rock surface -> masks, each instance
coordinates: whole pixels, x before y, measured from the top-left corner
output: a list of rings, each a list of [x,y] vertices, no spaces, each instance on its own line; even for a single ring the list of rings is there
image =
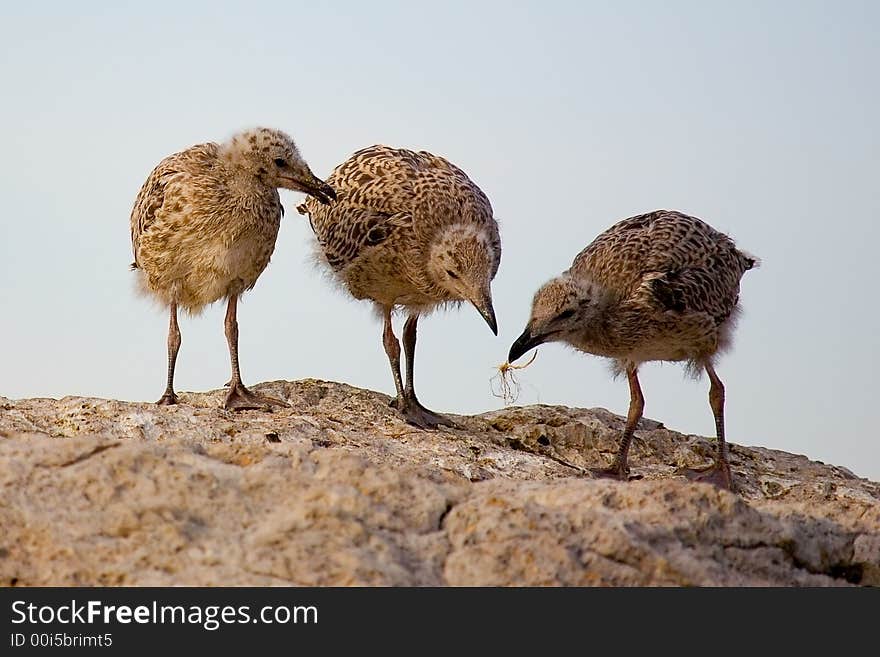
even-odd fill
[[[264,383],[255,389],[289,401],[290,409],[231,413],[219,409],[224,391],[183,394],[177,407],[76,397],[0,402],[0,585],[820,585],[880,584],[880,486],[839,468],[770,449],[731,445],[731,460],[740,495],[685,481],[676,469],[711,463],[714,440],[678,434],[646,419],[631,448],[631,470],[643,479],[625,483],[592,479],[582,468],[610,463],[624,420],[606,411],[532,405],[457,419],[461,428],[422,432],[403,423],[388,405],[388,396],[335,383],[308,380]]]

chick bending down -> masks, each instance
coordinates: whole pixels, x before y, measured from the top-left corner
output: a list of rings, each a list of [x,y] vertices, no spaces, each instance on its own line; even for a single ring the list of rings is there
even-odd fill
[[[136,198],[130,219],[131,236],[134,258],[132,268],[137,272],[141,289],[169,308],[168,357],[166,388],[158,404],[176,404],[178,399],[174,389],[174,371],[181,340],[177,315],[178,306],[194,314],[223,297],[228,300],[225,329],[233,373],[224,405],[228,409],[260,408],[269,405],[284,405],[282,401],[258,395],[244,387],[239,370],[237,304],[242,293],[252,288],[272,256],[283,212],[277,188],[307,192],[325,204],[335,197],[334,189],[313,175],[290,136],[278,130],[256,128],[235,134],[227,142],[199,144],[163,159],[149,175]]]
[[[509,350],[510,363],[541,343],[562,341],[583,352],[613,359],[620,370],[626,373],[630,391],[629,413],[616,457],[610,467],[594,471],[598,474],[626,480],[628,473],[628,452],[634,431],[643,413],[644,401],[638,378],[639,364],[650,361],[682,361],[695,371],[705,370],[710,381],[709,402],[715,418],[717,449],[714,465],[703,471],[690,470],[686,474],[692,479],[710,482],[729,490],[733,485],[724,433],[724,387],[714,368],[715,356],[729,346],[738,311],[740,277],[758,264],[755,258],[737,250],[732,240],[697,218],[673,211],[660,210],[623,220],[600,235],[577,256],[569,269],[540,288],[534,297],[528,325]]]
[[[490,286],[500,264],[501,248],[498,227],[486,196],[463,171],[445,159],[428,153],[377,145],[360,150],[336,168],[327,181],[338,191],[337,201],[324,206],[317,197],[309,197],[299,210],[308,215],[317,240],[320,260],[353,297],[373,301],[384,322],[382,340],[390,365],[396,390],[393,406],[412,424],[425,429],[455,423],[425,408],[416,397],[413,380],[417,326],[420,316],[440,306],[466,301],[473,305],[497,336],[497,327]],[[400,346],[392,327],[392,312],[399,307],[408,314],[403,331],[403,346],[406,359],[405,381],[400,373]]]

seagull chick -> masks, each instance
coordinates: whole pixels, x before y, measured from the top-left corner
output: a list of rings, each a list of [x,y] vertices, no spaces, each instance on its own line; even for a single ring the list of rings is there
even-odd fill
[[[178,305],[194,315],[206,305],[225,297],[228,301],[225,329],[233,372],[224,406],[228,409],[260,408],[267,404],[284,405],[281,401],[259,396],[242,385],[238,360],[237,301],[243,292],[252,288],[272,256],[283,211],[277,187],[309,193],[324,204],[336,197],[332,188],[314,176],[301,156],[293,140],[283,132],[263,127],[239,132],[223,144],[209,143],[196,145],[163,159],[147,178],[136,199],[130,219],[134,264],[142,290],[170,308],[167,381],[166,389],[158,404],[173,404],[178,401],[173,386],[175,364],[181,340],[177,319]]]
[[[417,324],[419,316],[447,303],[471,302],[497,336],[490,284],[500,266],[501,248],[498,227],[486,196],[463,171],[440,156],[377,145],[360,150],[336,168],[327,181],[339,192],[338,201],[325,206],[313,195],[298,209],[308,215],[319,245],[319,259],[332,271],[338,281],[357,299],[371,299],[384,319],[383,344],[391,366],[397,394],[392,404],[412,424],[424,428],[455,424],[421,405],[414,390],[413,377]],[[398,306],[409,313],[402,332],[406,362],[406,384],[400,374],[400,347],[392,328],[391,315]]]
[[[628,471],[627,458],[632,435],[643,412],[644,400],[637,376],[639,364],[649,361],[684,361],[695,374],[705,369],[710,381],[709,402],[715,418],[718,449],[714,465],[707,470],[686,472],[690,478],[731,489],[732,483],[724,432],[724,387],[712,364],[716,355],[730,345],[738,307],[740,278],[758,264],[756,259],[738,250],[731,239],[698,219],[675,211],[660,210],[623,220],[600,235],[575,258],[571,268],[539,289],[534,298],[529,323],[508,352],[511,363],[542,342],[562,341],[584,352],[613,359],[619,371],[626,371],[631,397],[626,424],[615,460],[609,469],[597,470],[597,474],[626,480]]]

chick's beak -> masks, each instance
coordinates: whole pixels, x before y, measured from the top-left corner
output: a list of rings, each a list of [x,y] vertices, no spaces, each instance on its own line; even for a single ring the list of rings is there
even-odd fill
[[[545,337],[532,335],[528,325],[523,332],[516,340],[511,347],[508,356],[508,362],[512,362],[518,359],[531,349],[543,343]]]
[[[331,201],[335,201],[337,197],[335,190],[328,184],[315,176],[309,171],[309,178],[301,183],[302,191],[316,198],[324,205],[329,205]]]
[[[498,334],[498,330],[495,312],[493,306],[491,295],[486,291],[481,297],[479,301],[473,301],[471,302],[489,326],[493,333],[497,336]]]

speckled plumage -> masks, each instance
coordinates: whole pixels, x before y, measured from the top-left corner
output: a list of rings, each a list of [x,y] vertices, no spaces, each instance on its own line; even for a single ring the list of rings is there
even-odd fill
[[[488,198],[459,167],[434,154],[376,145],[360,150],[336,168],[327,181],[338,191],[338,201],[325,207],[311,197],[298,209],[308,214],[318,242],[320,258],[337,279],[355,298],[373,300],[386,317],[386,347],[394,369],[393,332],[389,339],[391,309],[403,306],[409,313],[414,345],[416,318],[442,304],[470,301],[496,331],[490,284],[499,267],[501,252],[500,237]],[[403,407],[416,398],[398,385],[398,406]],[[420,425],[437,424],[427,419],[412,412],[409,419]]]
[[[474,235],[483,247],[472,253],[448,252],[450,259],[482,258],[490,280],[496,275],[500,261],[500,238],[489,200],[463,171],[443,158],[428,153],[373,145],[359,151],[335,169],[327,181],[338,190],[337,203],[325,207],[310,197],[304,204],[319,245],[322,258],[356,299],[371,299],[382,305],[402,305],[423,311],[444,302],[465,300],[433,277],[427,265],[433,250],[442,246],[443,231],[457,231]]]
[[[143,286],[167,306],[174,302],[192,312],[197,312],[207,304],[252,288],[273,254],[283,209],[277,189],[266,184],[256,184],[221,159],[219,144],[209,143],[194,146],[164,159],[152,172],[138,194],[131,217],[131,228],[135,267],[140,274]]]
[[[257,128],[236,134],[225,143],[199,144],[165,158],[155,167],[138,193],[130,218],[130,224],[134,263],[141,289],[171,309],[171,324],[169,328],[169,381],[161,403],[173,403],[177,400],[172,387],[174,363],[180,340],[176,317],[178,305],[195,314],[208,304],[223,298],[228,298],[227,329],[233,363],[233,385],[237,374],[237,323],[235,317],[235,304],[242,293],[252,288],[267,265],[273,252],[283,210],[277,188],[282,187],[312,193],[327,201],[333,196],[333,190],[312,174],[291,138],[282,132],[265,128]],[[241,385],[241,396],[251,394]]]
[[[723,387],[713,369],[713,357],[729,345],[738,307],[740,278],[756,264],[756,259],[738,250],[731,239],[697,218],[674,211],[660,210],[622,220],[601,234],[575,258],[571,268],[544,285],[534,296],[531,317],[525,331],[510,349],[511,361],[542,342],[563,341],[582,351],[613,359],[620,370],[627,373],[632,395],[630,415],[621,450],[611,472],[622,477],[626,469],[626,449],[644,403],[636,376],[639,364],[649,361],[685,361],[695,373],[704,369],[710,377],[720,448],[723,452]],[[725,452],[716,463],[723,472],[717,483],[731,487]]]
[[[569,273],[573,279],[587,285],[598,285],[606,302],[602,326],[583,335],[583,343],[573,345],[585,351],[617,359],[621,365],[655,360],[690,361],[697,367],[728,345],[739,294],[739,282],[744,272],[754,267],[755,259],[737,250],[732,240],[697,218],[673,211],[657,211],[622,220],[601,234],[575,258]]]

